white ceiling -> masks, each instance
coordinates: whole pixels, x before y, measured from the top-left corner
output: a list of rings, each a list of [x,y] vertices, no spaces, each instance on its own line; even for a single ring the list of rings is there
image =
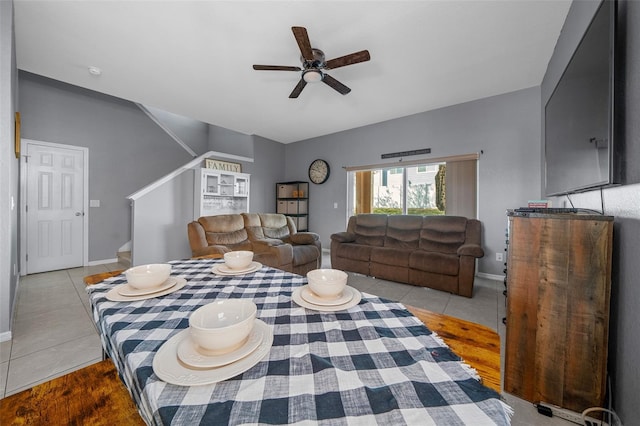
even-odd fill
[[[254,134],[284,143],[293,142],[540,84],[570,5],[571,0],[526,0],[320,1],[190,1],[178,0],[108,1],[14,0],[17,62],[20,69],[248,134]],[[252,64],[300,66],[300,53],[290,27],[306,26],[313,47],[324,51],[328,60],[368,48],[372,60],[327,72],[353,90],[344,96],[324,84],[308,84],[298,99],[287,98],[300,78],[297,72],[253,71]],[[88,66],[100,67],[102,74],[96,77],[88,73]]]

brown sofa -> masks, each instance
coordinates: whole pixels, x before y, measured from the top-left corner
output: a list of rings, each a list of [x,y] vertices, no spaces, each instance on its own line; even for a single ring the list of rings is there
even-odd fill
[[[484,256],[481,244],[481,224],[478,220],[455,216],[434,216],[362,214],[350,217],[346,231],[331,235],[331,264],[333,268],[359,273],[383,279],[428,287],[472,298],[475,272],[475,260]]]
[[[193,257],[205,256],[218,254],[222,255],[228,251],[241,250],[254,251],[254,260],[269,266],[302,275],[313,269],[319,268],[321,264],[321,243],[318,235],[311,232],[298,232],[291,218],[281,214],[269,214],[244,213],[226,215],[204,216],[188,224],[188,235]]]

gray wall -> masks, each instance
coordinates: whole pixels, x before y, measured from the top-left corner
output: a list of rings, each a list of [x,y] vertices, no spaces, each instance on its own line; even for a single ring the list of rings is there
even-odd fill
[[[250,158],[254,158],[254,139],[252,135],[247,135],[214,125],[210,125],[208,134],[209,140],[209,149],[214,151],[227,153]]]
[[[271,212],[276,212],[275,190],[276,182],[283,181],[285,177],[285,169],[290,166],[285,162],[285,145],[268,139],[257,136],[252,136],[254,143],[253,151],[255,160],[254,163],[243,164],[243,172],[251,174],[251,193],[249,210],[254,213]]]
[[[132,232],[132,265],[138,265],[163,262],[191,257],[191,252],[187,236],[187,224],[193,220],[194,208],[194,170],[187,170],[174,179],[170,180],[134,202],[133,207],[135,217],[151,217],[151,220],[135,220]]]
[[[19,236],[18,231],[19,191],[19,160],[15,158],[14,149],[14,114],[17,109],[17,74],[14,39],[13,10],[13,1],[0,1],[0,94],[0,167],[0,341],[8,340],[10,336],[10,328],[18,279],[18,268]]]
[[[308,165],[316,158],[327,159],[331,168],[329,180],[321,185],[311,185],[309,190],[310,204],[309,229],[320,234],[324,247],[329,247],[331,233],[346,230],[347,173],[342,167],[390,162],[380,158],[380,154],[423,148],[432,148],[431,154],[424,159],[463,154],[484,152],[479,159],[479,218],[483,224],[483,245],[486,256],[479,261],[479,272],[503,275],[504,264],[495,260],[495,252],[504,253],[505,244],[506,210],[524,205],[528,200],[540,197],[540,94],[539,87],[519,91],[440,109],[286,145],[287,180],[307,180]],[[408,161],[422,157],[406,157]]]
[[[208,151],[209,125],[194,119],[175,114],[156,108],[144,105],[144,107],[161,123],[165,126],[187,145],[197,154],[201,154]]]
[[[126,197],[193,159],[189,154],[133,103],[22,71],[19,75],[20,100],[23,113],[23,136],[29,139],[89,147],[89,198],[101,200],[101,207],[89,210],[89,261],[97,261],[116,258],[116,250],[131,239],[131,216],[130,205]],[[241,135],[239,152],[231,152],[233,147],[215,146],[211,150],[238,155],[250,150],[258,158],[257,164],[243,163],[243,171],[251,174],[251,196],[250,207],[252,211],[275,211],[274,183],[284,178],[284,145],[263,138]],[[216,127],[203,128],[195,127],[189,118],[183,124],[169,113],[160,119],[199,155],[206,152],[211,141],[207,134]],[[185,227],[183,243],[187,241]]]
[[[89,260],[115,259],[118,248],[130,240],[130,206],[125,197],[145,186],[192,159],[190,155],[151,120],[133,103],[21,71],[19,96],[23,119],[23,137],[30,139],[85,147],[89,148],[89,198],[101,201],[101,207],[89,209]]]
[[[576,207],[601,210],[603,204],[605,214],[615,216],[614,231],[609,356],[609,370],[612,380],[614,407],[624,424],[635,424],[640,418],[640,405],[637,400],[640,393],[640,375],[637,360],[640,349],[640,323],[638,312],[640,301],[640,286],[638,282],[640,268],[638,243],[640,239],[640,184],[633,184],[603,190],[601,201],[599,190],[570,196]],[[640,1],[619,1],[619,26],[618,39],[620,43],[620,67],[617,74],[620,78],[620,96],[617,100],[618,118],[616,133],[618,143],[621,137],[626,147],[626,176],[629,181],[636,181],[640,173],[640,77]],[[570,10],[541,87],[543,105],[547,100],[595,12],[599,1],[573,1]],[[568,204],[566,196],[554,199],[556,205]]]

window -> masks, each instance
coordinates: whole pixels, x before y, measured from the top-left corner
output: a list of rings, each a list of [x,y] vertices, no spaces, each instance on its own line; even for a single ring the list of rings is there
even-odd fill
[[[373,167],[365,169],[347,170],[349,174],[351,204],[349,210],[349,214],[368,213],[434,215],[457,215],[475,218],[477,209],[476,205],[477,183],[476,173],[477,165],[477,155],[468,160],[466,155],[464,158],[452,157],[442,161],[421,164],[416,162],[400,167]]]

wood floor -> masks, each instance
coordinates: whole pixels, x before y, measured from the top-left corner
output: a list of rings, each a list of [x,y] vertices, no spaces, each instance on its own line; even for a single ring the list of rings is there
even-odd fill
[[[435,331],[450,348],[468,364],[476,370],[481,378],[484,385],[500,393],[501,389],[500,360],[500,339],[498,334],[488,327],[446,315],[436,313],[423,309],[405,305],[407,309],[422,321],[430,330]]]
[[[144,425],[128,392],[118,377],[113,363],[108,359],[0,400],[0,425],[71,424],[113,425],[117,424]],[[500,392],[500,337],[492,330],[484,326],[445,315],[434,313],[423,309],[407,306],[407,308],[445,341],[453,351],[478,372],[485,386]]]
[[[105,360],[0,400],[0,425],[105,425],[145,425],[139,414],[127,390],[118,377],[116,369],[111,360]]]

